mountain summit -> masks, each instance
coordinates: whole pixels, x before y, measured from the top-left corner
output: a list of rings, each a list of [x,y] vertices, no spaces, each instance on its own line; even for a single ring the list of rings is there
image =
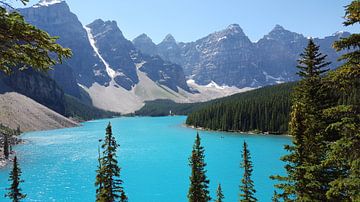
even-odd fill
[[[63,0],[40,0],[39,3],[35,4],[34,7],[46,6],[50,6],[51,5],[61,3],[65,1]]]

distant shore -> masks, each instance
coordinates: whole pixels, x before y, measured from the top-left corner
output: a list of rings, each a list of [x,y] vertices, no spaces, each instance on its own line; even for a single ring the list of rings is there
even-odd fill
[[[261,132],[247,131],[248,132],[240,131],[234,131],[236,130],[230,131],[214,130],[201,127],[196,127],[192,125],[183,124],[183,126],[189,128],[204,131],[217,132],[234,133],[244,134],[257,135],[262,135],[266,136],[266,135],[283,136],[287,136],[292,137],[289,134],[279,133]]]

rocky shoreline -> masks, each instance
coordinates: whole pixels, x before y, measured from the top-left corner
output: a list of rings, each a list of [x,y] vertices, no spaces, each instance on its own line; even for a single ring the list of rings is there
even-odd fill
[[[4,167],[11,161],[11,157],[14,153],[14,151],[10,151],[10,155],[9,159],[6,159],[4,155],[3,149],[4,139],[4,135],[2,134],[0,134],[0,169]],[[19,138],[17,137],[19,136],[10,136],[9,141],[9,143],[10,147],[23,143],[23,140]]]

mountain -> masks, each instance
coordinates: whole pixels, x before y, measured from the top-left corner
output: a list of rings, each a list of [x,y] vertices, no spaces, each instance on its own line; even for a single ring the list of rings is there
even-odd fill
[[[65,93],[83,101],[106,110],[110,110],[118,112],[130,112],[139,108],[143,105],[145,100],[162,99],[170,99],[180,102],[186,102],[193,101],[193,98],[188,98],[194,95],[196,91],[191,90],[188,85],[182,67],[169,61],[165,61],[160,57],[151,55],[138,51],[134,46],[132,42],[126,39],[114,21],[104,21],[99,19],[85,26],[81,24],[76,15],[71,12],[69,7],[65,1],[57,1],[42,0],[37,4],[29,8],[19,9],[28,22],[48,32],[54,36],[59,36],[58,42],[63,46],[72,49],[73,57],[67,60],[62,64],[55,66],[53,71],[48,73],[64,91]],[[220,92],[218,96],[223,96]]]
[[[41,1],[40,3],[28,8],[20,9],[21,14],[25,17],[26,21],[46,31],[53,36],[59,36],[59,44],[72,50],[73,54],[72,58],[64,61],[64,64],[54,66],[54,72],[52,75],[58,84],[68,93],[76,97],[81,98],[78,83],[88,87],[92,85],[95,81],[101,85],[109,85],[110,79],[106,72],[106,69],[100,58],[94,52],[88,39],[87,33],[78,19],[76,15],[71,12],[69,7],[65,1]]]
[[[55,36],[59,36],[58,42],[65,47],[71,48],[73,52],[73,57],[62,64],[55,66],[53,71],[49,74],[64,92],[82,101],[99,108],[116,112],[130,113],[142,107],[146,101],[160,99],[168,99],[178,102],[195,102],[204,101],[263,86],[289,81],[296,80],[296,59],[307,43],[307,38],[302,35],[289,31],[278,25],[266,35],[256,43],[251,42],[238,24],[232,24],[225,28],[193,42],[188,43],[178,42],[170,33],[157,45],[144,33],[132,41],[125,38],[115,21],[105,21],[98,19],[88,25],[83,26],[75,14],[71,12],[65,1],[55,0],[43,0],[29,8],[19,9],[27,21]],[[337,38],[341,37],[340,33],[333,36],[315,40],[329,56],[330,61],[336,61],[338,54],[331,47],[331,43]]]
[[[142,34],[140,35],[134,39],[133,40],[132,42],[137,49],[141,50],[142,53],[149,55],[158,55],[157,48],[156,44],[154,43],[150,37],[145,34]]]
[[[64,93],[63,91],[54,80],[50,78],[47,74],[34,71],[34,70],[29,69],[22,72],[17,71],[10,75],[0,74],[0,94],[3,94],[7,92],[16,92],[22,94],[51,109],[60,114],[65,114],[65,106]]]
[[[93,22],[85,27],[87,31],[90,41],[94,50],[105,65],[107,74],[116,84],[126,89],[127,90],[131,90],[139,81],[139,79],[136,72],[136,68],[134,62],[131,57],[132,53],[136,51],[132,43],[126,39],[124,37],[122,33],[118,27],[115,21],[108,21],[104,22],[103,20],[99,19]]]
[[[238,24],[232,24],[225,29],[211,34],[193,42],[185,43],[176,41],[170,34],[159,44],[154,46],[150,38],[144,34],[134,39],[133,43],[136,48],[141,51],[145,51],[149,54],[154,55],[158,55],[164,59],[180,65],[184,68],[184,72],[187,78],[194,80],[195,83],[203,85],[214,83],[220,86],[234,86],[239,88],[250,87],[256,87],[297,80],[296,69],[295,67],[300,54],[306,46],[308,42],[308,38],[300,34],[287,30],[278,24],[266,35],[257,42],[251,42]],[[328,60],[333,63],[332,69],[339,65],[337,59],[341,53],[336,53],[332,47],[332,43],[337,39],[350,35],[346,32],[340,32],[322,39],[314,38],[315,42],[321,46],[321,51],[328,55]]]

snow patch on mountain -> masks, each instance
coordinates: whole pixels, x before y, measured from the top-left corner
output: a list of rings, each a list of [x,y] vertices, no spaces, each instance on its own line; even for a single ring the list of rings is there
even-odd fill
[[[277,83],[279,84],[280,83],[284,83],[284,78],[280,76],[281,77],[275,77],[268,74],[267,72],[263,71],[263,73],[266,79],[266,81],[273,80]]]
[[[98,48],[96,46],[96,42],[93,35],[92,36],[91,29],[88,27],[84,26],[85,31],[86,30],[88,37],[90,43],[93,49],[96,54],[100,59],[102,61],[106,68],[107,73],[109,76],[109,77],[113,79],[116,75],[116,73],[105,60],[99,52]]]
[[[207,85],[200,85],[196,83],[194,79],[190,79],[186,81],[188,85],[193,91],[196,91],[200,93],[195,93],[191,95],[189,95],[189,100],[190,98],[191,102],[207,101],[209,100],[227,96],[234,94],[248,91],[256,89],[252,87],[238,88],[234,86],[225,86],[227,85],[220,86],[214,82],[213,81],[211,82]]]
[[[57,4],[63,2],[63,0],[41,0],[39,3],[34,5],[33,7],[36,8],[43,6],[49,6],[55,4]]]

